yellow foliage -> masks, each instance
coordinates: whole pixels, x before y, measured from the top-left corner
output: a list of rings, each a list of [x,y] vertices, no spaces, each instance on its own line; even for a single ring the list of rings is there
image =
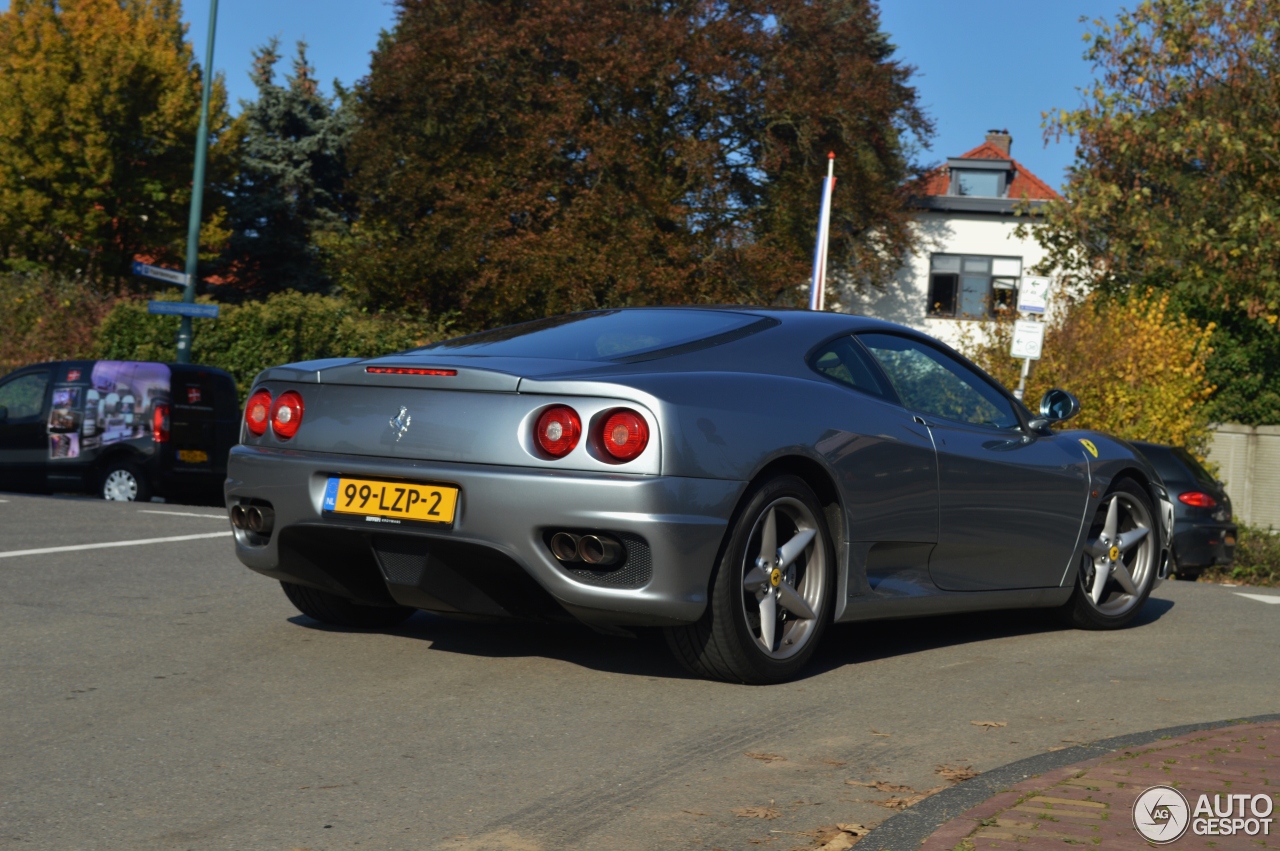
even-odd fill
[[[1209,431],[1205,404],[1215,388],[1207,380],[1205,371],[1214,325],[1201,326],[1182,315],[1170,315],[1167,294],[1132,293],[1125,301],[1104,299],[1095,293],[1077,301],[1061,300],[1054,306],[1055,319],[1047,326],[1042,360],[1034,363],[1026,388],[1026,401],[1034,412],[1042,393],[1057,386],[1078,396],[1083,410],[1067,427],[1095,429],[1126,439],[1184,446],[1203,459]],[[1008,356],[1014,323],[1012,318],[971,328],[960,344],[961,350],[1009,388],[1017,387],[1022,362]]]

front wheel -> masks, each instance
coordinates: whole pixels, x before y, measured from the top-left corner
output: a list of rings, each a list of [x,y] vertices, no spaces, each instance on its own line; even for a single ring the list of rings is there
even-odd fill
[[[152,491],[145,477],[137,466],[127,461],[116,461],[108,465],[104,470],[101,481],[100,494],[105,501],[125,501],[150,502],[152,495]]]
[[[1154,586],[1160,550],[1159,533],[1150,499],[1142,488],[1131,479],[1117,481],[1100,504],[1087,539],[1074,592],[1060,612],[1069,624],[1081,629],[1117,629],[1128,625],[1136,617]]]
[[[811,488],[800,478],[784,474],[757,488],[736,520],[728,544],[716,570],[706,611],[698,623],[666,629],[667,642],[680,662],[691,672],[709,678],[756,684],[778,683],[793,678],[810,660],[831,617],[834,591],[834,550],[822,508]]]
[[[358,604],[348,599],[317,589],[282,580],[281,584],[287,598],[301,613],[319,622],[334,626],[365,629],[387,628],[399,625],[415,613],[416,609],[400,606],[373,606]]]

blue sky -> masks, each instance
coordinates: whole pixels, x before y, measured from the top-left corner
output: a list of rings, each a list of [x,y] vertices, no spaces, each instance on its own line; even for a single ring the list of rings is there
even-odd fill
[[[1091,80],[1090,67],[1081,57],[1084,47],[1081,15],[1113,17],[1121,4],[1104,0],[882,0],[882,25],[898,48],[898,57],[918,68],[917,84],[923,103],[936,122],[938,133],[924,159],[938,162],[980,144],[987,129],[1008,128],[1014,137],[1013,156],[1048,183],[1058,186],[1074,154],[1069,140],[1046,147],[1042,139],[1041,112],[1056,108],[1071,108],[1081,101],[1077,90]],[[214,66],[225,73],[233,104],[240,98],[252,98],[254,91],[247,75],[252,49],[276,34],[287,58],[297,40],[306,38],[318,78],[326,85],[336,77],[348,85],[365,74],[380,31],[392,24],[394,7],[386,0],[220,0]],[[184,12],[199,59],[203,62],[210,0],[185,0]],[[0,9],[8,8],[8,0],[0,0]]]

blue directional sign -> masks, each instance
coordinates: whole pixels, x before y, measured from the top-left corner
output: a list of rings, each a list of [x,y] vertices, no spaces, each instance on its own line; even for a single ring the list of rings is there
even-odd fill
[[[148,305],[148,312],[152,314],[186,316],[200,318],[217,318],[219,314],[219,305],[164,301],[150,301]]]
[[[136,261],[132,265],[132,270],[134,275],[160,280],[183,286],[189,285],[189,275],[178,271],[149,265]]]

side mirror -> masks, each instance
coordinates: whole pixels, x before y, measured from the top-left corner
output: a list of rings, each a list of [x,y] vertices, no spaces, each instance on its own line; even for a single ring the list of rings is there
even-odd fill
[[[1033,430],[1038,430],[1055,423],[1066,421],[1077,415],[1081,408],[1079,401],[1074,395],[1064,390],[1054,388],[1046,392],[1040,401],[1040,416],[1032,420],[1029,424]]]

